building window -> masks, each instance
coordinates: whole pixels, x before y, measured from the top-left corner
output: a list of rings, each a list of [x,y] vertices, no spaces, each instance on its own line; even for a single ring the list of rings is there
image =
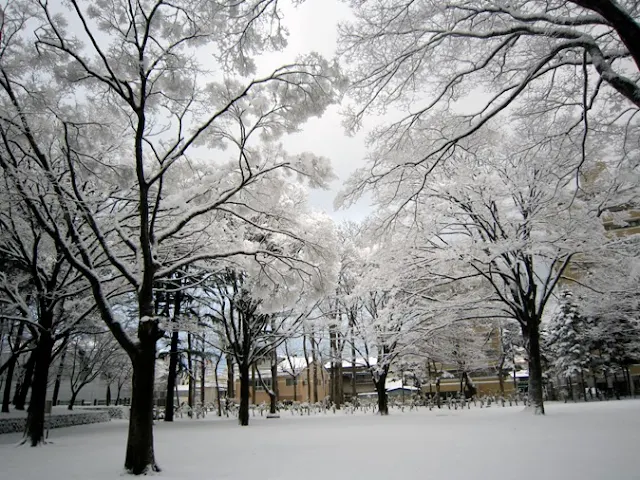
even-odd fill
[[[286,386],[290,386],[297,385],[297,378],[287,378],[286,381]]]
[[[259,378],[255,378],[255,383],[253,386],[257,392],[259,390],[264,390],[263,384],[261,383]],[[271,379],[272,378],[263,378],[263,381],[266,386],[270,389],[272,384]]]

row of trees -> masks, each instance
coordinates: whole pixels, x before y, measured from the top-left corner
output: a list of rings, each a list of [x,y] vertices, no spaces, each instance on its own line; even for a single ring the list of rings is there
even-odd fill
[[[52,324],[59,318],[68,324],[92,314],[99,316],[131,361],[133,372],[131,414],[124,468],[137,475],[157,468],[153,447],[153,405],[157,343],[180,317],[175,309],[165,308],[176,276],[182,282],[179,289],[196,288],[228,267],[248,275],[257,286],[251,293],[266,312],[323,288],[331,276],[317,266],[332,265],[330,245],[323,237],[332,234],[323,217],[310,214],[305,203],[306,187],[325,187],[332,176],[329,160],[308,153],[288,154],[277,140],[285,133],[295,132],[308,117],[319,115],[336,99],[340,79],[332,63],[312,53],[263,75],[257,75],[252,55],[284,46],[285,40],[276,1],[220,2],[203,6],[189,1],[122,1],[100,6],[74,0],[65,5],[23,0],[9,3],[4,9],[0,54],[0,162],[9,212],[19,238],[27,241],[24,252],[41,254],[26,275],[43,277],[41,289],[28,300],[18,319],[37,339],[28,434],[33,445],[42,442],[46,383],[53,349],[58,339]],[[207,76],[196,49],[205,46],[222,75]],[[3,312],[4,318],[15,317],[20,298],[14,298]],[[7,276],[8,285],[19,286],[16,275]],[[62,314],[61,299],[70,303]]]
[[[385,113],[385,118],[370,135],[368,164],[350,178],[337,202],[345,206],[369,193],[377,206],[375,229],[396,235],[412,247],[404,254],[403,271],[416,270],[408,291],[431,306],[431,290],[451,288],[451,299],[467,302],[469,317],[502,319],[519,322],[529,362],[529,390],[536,412],[543,413],[540,324],[563,276],[589,290],[589,296],[603,304],[608,294],[624,299],[620,304],[631,305],[635,286],[625,280],[635,276],[635,256],[624,254],[619,242],[605,233],[603,220],[637,206],[638,144],[639,70],[640,62],[638,10],[635,2],[607,1],[435,1],[383,0],[351,3],[355,19],[340,26],[340,44],[350,80],[350,101],[346,110],[349,126],[357,131],[368,114]],[[579,277],[567,275],[569,266],[584,273]],[[610,317],[622,312],[614,305]]]
[[[356,20],[341,27],[341,54],[347,65],[348,83],[335,63],[312,53],[265,74],[257,75],[254,57],[287,44],[277,0],[195,3],[190,0],[123,0],[95,4],[72,0],[61,6],[35,0],[15,0],[5,7],[0,44],[0,168],[2,172],[2,320],[18,329],[11,338],[12,356],[33,349],[31,399],[27,424],[32,446],[43,441],[45,394],[50,365],[61,344],[80,325],[99,317],[133,365],[132,398],[125,467],[133,475],[158,470],[153,447],[154,382],[159,340],[167,339],[170,359],[167,404],[185,333],[188,364],[213,341],[218,356],[235,365],[242,380],[241,424],[248,422],[248,374],[255,361],[271,356],[298,330],[320,331],[307,320],[321,314],[325,318],[334,399],[340,398],[342,356],[367,358],[383,414],[387,413],[385,383],[395,361],[416,358],[455,362],[466,374],[485,332],[496,324],[517,322],[529,361],[530,394],[537,413],[543,413],[540,323],[570,266],[592,273],[574,280],[602,297],[612,290],[628,305],[630,261],[604,231],[602,216],[635,205],[637,194],[637,129],[639,48],[636,4],[610,1],[449,2],[392,0],[352,1]],[[339,100],[347,85],[349,89],[348,123],[356,129],[369,111],[385,111],[393,121],[382,125],[371,134],[369,165],[354,174],[337,203],[346,205],[370,191],[377,210],[361,229],[349,226],[338,233],[327,216],[311,213],[306,203],[307,188],[326,187],[333,176],[329,160],[310,153],[288,154],[279,140]],[[484,103],[471,110],[461,105],[475,93]]]
[[[561,380],[569,384],[571,397],[573,395],[572,380],[577,378],[584,396],[588,383],[586,379],[602,378],[607,386],[612,378],[616,384],[618,375],[622,376],[630,391],[633,392],[633,384],[629,371],[629,366],[640,361],[640,326],[634,317],[630,317],[621,312],[610,318],[593,317],[581,312],[580,299],[575,299],[570,291],[566,290],[561,293],[559,309],[546,326],[543,337],[546,357],[549,366],[549,377]]]

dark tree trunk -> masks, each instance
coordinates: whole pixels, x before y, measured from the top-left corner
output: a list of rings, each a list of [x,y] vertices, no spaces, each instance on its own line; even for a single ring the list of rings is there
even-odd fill
[[[234,364],[231,355],[226,355],[227,373],[227,398],[231,399],[235,398],[235,387],[234,368]]]
[[[352,402],[357,398],[356,375],[356,355],[355,346],[353,342],[353,336],[352,336],[351,359],[351,390]]]
[[[272,381],[270,399],[270,414],[274,415],[277,414],[277,404],[279,396],[278,379],[277,357],[277,353],[275,349],[272,351],[271,372],[271,377]]]
[[[571,376],[568,377],[568,382],[570,394],[570,397],[572,401],[575,401],[573,385]]]
[[[250,388],[249,390],[250,379],[249,366],[240,364],[238,366],[240,377],[240,395],[239,418],[239,423],[241,426],[245,426],[249,425],[249,406]]]
[[[633,15],[617,2],[613,0],[572,0],[572,2],[585,8],[595,11],[608,21],[618,34],[628,49],[635,62],[637,67],[640,68],[640,43],[638,39],[640,36],[640,26],[634,18]]]
[[[344,402],[344,392],[343,371],[342,360],[340,359],[337,366],[337,398],[336,406],[339,410]]]
[[[349,312],[350,333],[351,349],[351,390],[352,402],[356,400],[357,395],[356,378],[356,359],[355,334],[356,312],[352,306]]]
[[[121,392],[122,386],[123,388],[123,384],[119,384],[117,388],[117,394],[115,404],[118,405],[120,404]]]
[[[110,382],[107,386],[105,402],[107,406],[110,406],[111,404],[111,397],[112,399],[111,390],[111,386]]]
[[[313,399],[314,403],[318,403],[318,374],[317,357],[317,353],[315,340],[315,336],[312,336],[311,343],[312,353],[313,375]]]
[[[4,413],[8,413],[11,397],[11,389],[16,366],[18,359],[18,355],[13,354],[8,362],[3,395],[2,409],[0,410]],[[16,352],[21,346],[24,327],[24,323],[20,321],[16,334],[14,346]]]
[[[17,389],[14,398],[14,406],[16,410],[24,410],[28,393],[31,386],[36,360],[36,351],[34,350],[31,354],[27,362],[23,378],[19,389]]]
[[[46,312],[42,314],[40,321],[44,328],[40,330],[40,335],[36,349],[34,352],[36,356],[30,401],[28,411],[25,436],[25,442],[28,438],[33,448],[45,441],[44,432],[46,397],[49,370],[54,342],[51,333],[51,328],[53,320],[51,313]]]
[[[140,323],[138,336],[140,340],[140,345],[132,361],[133,369],[132,397],[131,401],[130,416],[125,463],[125,470],[136,475],[160,470],[156,463],[154,453],[153,428],[154,390],[156,351],[156,340],[158,336],[157,325],[150,321]]]
[[[303,354],[305,359],[306,367],[306,371],[307,393],[307,401],[311,403],[311,376],[310,365],[307,348],[307,342],[308,336],[305,331],[303,335]]]
[[[7,371],[4,388],[2,406],[1,413],[9,413],[9,407],[11,399],[11,389],[13,380],[14,372],[17,361],[18,356],[14,356],[8,361],[10,362],[8,366]]]
[[[297,388],[298,380],[296,376],[292,376],[293,388],[293,396],[294,394],[293,400],[294,402],[297,401]]]
[[[195,386],[194,382],[195,378],[195,372],[193,368],[192,355],[192,337],[190,333],[187,333],[187,356],[188,378],[188,404],[191,409],[194,405],[195,390]]]
[[[375,381],[375,385],[377,393],[378,401],[378,409],[380,415],[389,415],[388,404],[388,400],[386,390],[386,380],[387,374],[386,372],[379,375],[379,378]]]
[[[499,389],[501,397],[504,397],[505,393],[504,386],[505,388],[504,381],[504,365],[506,361],[506,355],[502,352],[500,359],[498,370]],[[501,341],[501,347],[502,345],[502,339]]]
[[[52,405],[55,406],[57,405],[58,399],[62,378],[64,371],[64,364],[66,357],[67,351],[68,349],[66,345],[67,340],[65,338],[65,345],[62,350],[57,372],[56,375],[56,379],[54,384],[54,388],[52,396]]]
[[[222,416],[222,411],[220,395],[219,381],[218,372],[218,368],[221,358],[221,354],[217,360],[214,369],[214,376],[216,396],[217,416],[220,417]]]
[[[627,385],[628,395],[634,398],[635,398],[635,391],[629,368],[628,366],[624,366],[623,369]]]
[[[251,402],[254,406],[256,403],[256,366],[252,364],[251,371]]]
[[[206,372],[206,359],[204,355],[205,345],[205,341],[203,336],[202,341],[202,350],[201,363],[200,382],[201,386],[200,395],[200,402],[203,408],[205,405],[205,390],[206,384],[205,380]]]
[[[338,377],[337,350],[336,339],[335,326],[331,325],[329,329],[330,345],[331,368],[330,373],[330,399],[333,405],[338,405]]]
[[[178,350],[179,332],[176,330],[172,332],[170,349],[169,366],[167,381],[167,385],[165,409],[164,422],[172,422],[174,418],[174,412],[175,408],[174,401],[175,396],[174,392],[176,384],[177,367],[178,361]]]
[[[75,405],[75,404],[79,390],[72,392],[71,397],[69,403],[67,407],[68,410],[73,410],[73,408]]]
[[[537,319],[528,319],[527,328],[523,328],[523,334],[528,343],[529,365],[529,380],[528,391],[530,404],[535,415],[544,415],[543,388],[540,345],[539,322]]]
[[[173,320],[172,318],[173,329],[171,337],[169,360],[169,368],[167,380],[167,388],[165,402],[165,409],[164,422],[172,422],[174,418],[175,403],[174,402],[174,394],[176,387],[176,382],[178,359],[179,332],[177,327],[177,323],[182,304],[182,291],[178,290],[175,295],[174,299]]]

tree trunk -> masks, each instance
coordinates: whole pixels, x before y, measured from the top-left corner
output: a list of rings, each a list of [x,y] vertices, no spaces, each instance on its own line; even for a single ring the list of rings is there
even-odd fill
[[[5,380],[2,408],[2,413],[8,413],[11,397],[11,389],[14,375],[19,356],[12,352],[12,356],[8,362]],[[20,322],[16,333],[14,345],[14,350],[17,351],[21,346],[24,327],[24,323]]]
[[[388,406],[388,402],[386,390],[386,380],[387,374],[386,372],[379,375],[379,377],[375,383],[377,393],[378,401],[378,406],[379,414],[385,416],[389,414]]]
[[[178,362],[178,353],[179,333],[176,328],[172,333],[171,340],[169,358],[169,369],[167,379],[167,385],[164,420],[166,422],[173,422],[175,406],[174,401],[175,396],[174,393],[176,385],[177,368]]]
[[[189,333],[187,333],[187,357],[188,379],[188,404],[190,408],[194,408],[195,392],[195,386],[194,382],[195,378],[195,372],[193,368],[192,353],[192,335]]]
[[[337,398],[336,406],[339,410],[344,402],[344,392],[343,371],[342,360],[340,359],[337,366]]]
[[[356,375],[356,352],[354,342],[353,334],[352,334],[351,357],[351,369],[352,373],[351,378],[351,388],[352,402],[357,398]]]
[[[568,379],[568,383],[569,387],[570,395],[571,400],[575,402],[572,380],[571,376],[569,376]]]
[[[201,373],[200,382],[201,386],[200,397],[200,402],[203,407],[204,407],[205,403],[205,392],[206,384],[205,380],[206,372],[206,360],[204,356],[204,341],[203,343],[203,355],[201,361],[201,370],[200,375]]]
[[[278,379],[277,356],[277,352],[275,347],[272,352],[271,365],[271,377],[272,381],[271,390],[274,395],[270,395],[270,414],[275,415],[277,412],[277,404],[279,396]]]
[[[218,368],[221,357],[223,356],[219,355],[214,368],[214,376],[216,395],[217,416],[220,417],[222,416],[222,412],[220,394],[219,382],[218,373]]]
[[[335,326],[330,325],[329,329],[330,345],[331,368],[330,373],[330,399],[333,405],[336,405],[338,402],[338,391],[337,352],[336,339]]]
[[[234,364],[230,354],[226,356],[227,372],[227,398],[231,399],[235,398],[235,391]]]
[[[16,410],[24,410],[28,393],[31,386],[36,360],[36,351],[34,350],[31,354],[27,362],[23,378],[19,389],[17,389],[14,398],[14,406]]]
[[[11,389],[13,380],[14,372],[18,357],[16,356],[10,359],[9,362],[10,362],[7,369],[3,395],[3,399],[1,411],[3,413],[9,413],[9,407],[11,399]]]
[[[31,397],[29,405],[26,425],[25,440],[29,439],[32,448],[44,442],[44,430],[46,399],[49,370],[51,359],[51,355],[54,345],[54,341],[51,334],[51,328],[53,320],[52,316],[48,311],[41,315],[40,323],[44,328],[40,330],[40,335],[36,349],[34,353],[36,356],[32,386],[31,391]]]
[[[64,364],[66,356],[68,349],[66,344],[61,353],[60,361],[58,367],[54,388],[52,396],[52,405],[56,407],[58,400],[59,392],[64,371]],[[65,344],[67,341],[65,338]]]
[[[256,383],[255,379],[256,373],[256,368],[255,364],[252,364],[251,369],[251,402],[254,406],[256,403]]]
[[[627,385],[628,394],[633,398],[635,398],[635,391],[634,387],[629,368],[628,366],[624,366],[623,368],[623,372],[625,376]]]
[[[241,426],[245,426],[249,425],[249,401],[250,393],[249,388],[250,378],[249,374],[250,366],[240,364],[238,366],[240,377],[240,395],[239,418],[239,423]]]
[[[318,376],[317,355],[315,339],[313,332],[312,333],[311,345],[312,353],[313,375],[313,399],[314,403],[318,403]]]
[[[303,340],[303,354],[305,359],[306,369],[307,394],[307,402],[311,402],[311,376],[310,365],[307,348],[306,344],[307,344],[308,335],[304,332],[302,340]]]
[[[527,329],[524,329],[523,334],[528,330],[528,335],[525,337],[528,343],[529,363],[529,381],[528,390],[530,403],[533,409],[534,414],[539,415],[544,415],[543,390],[542,371],[540,345],[539,324],[538,319],[529,319],[527,323]]]
[[[110,406],[111,404],[111,397],[112,399],[111,390],[111,386],[110,382],[107,386],[105,402],[107,406]]]
[[[506,361],[506,355],[502,352],[500,359],[498,370],[499,389],[501,398],[502,397],[504,397],[505,393],[504,386],[505,388],[504,381],[504,374],[503,376],[504,369],[504,365]],[[502,334],[501,336],[501,349],[503,349]]]
[[[297,378],[296,376],[292,376],[293,388],[293,393],[294,395],[293,400],[294,402],[297,401],[297,382],[298,384]]]
[[[136,354],[132,359],[133,371],[132,393],[128,434],[125,463],[125,468],[128,472],[138,475],[153,471],[161,471],[156,463],[154,453],[153,428],[154,390],[156,350],[157,325],[150,321],[140,323],[138,336],[140,340],[140,345]]]
[[[580,372],[583,396],[584,401],[587,402],[587,385],[585,381],[583,369]]]
[[[72,393],[67,409],[71,411],[73,408],[75,404],[79,390],[72,392]]]

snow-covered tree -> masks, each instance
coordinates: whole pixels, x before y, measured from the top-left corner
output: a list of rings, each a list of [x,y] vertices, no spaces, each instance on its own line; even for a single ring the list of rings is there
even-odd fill
[[[19,393],[16,408],[22,409],[31,389],[25,436],[32,447],[41,444],[44,440],[45,401],[50,364],[78,323],[95,308],[89,297],[88,285],[77,270],[68,261],[60,248],[32,217],[9,184],[5,183],[0,199],[0,253],[4,263],[0,279],[0,323],[22,323],[8,364],[7,389],[10,389],[17,356],[31,344],[33,348]],[[29,337],[22,339],[25,328]]]
[[[535,412],[543,413],[542,376],[539,342],[540,321],[555,288],[574,258],[598,255],[607,243],[604,228],[591,198],[576,193],[575,177],[567,172],[573,172],[581,156],[563,158],[552,143],[535,150],[522,150],[517,146],[527,139],[527,126],[514,125],[521,135],[517,143],[504,134],[498,143],[489,135],[482,144],[468,145],[467,151],[449,159],[438,172],[432,174],[432,182],[421,187],[421,194],[411,201],[411,212],[400,217],[397,206],[406,203],[404,195],[394,193],[402,190],[400,185],[393,183],[378,192],[382,206],[379,215],[385,225],[396,228],[402,222],[408,223],[415,235],[409,255],[405,260],[405,270],[412,268],[419,270],[444,292],[450,292],[450,305],[455,305],[463,319],[516,320],[520,325],[529,362],[529,393]]]
[[[341,25],[340,38],[341,50],[352,81],[350,89],[352,102],[347,109],[349,127],[358,129],[368,114],[384,114],[384,124],[372,131],[370,163],[355,174],[345,189],[348,198],[403,177],[414,180],[399,193],[406,201],[420,192],[432,170],[482,134],[483,129],[493,122],[508,125],[511,117],[525,118],[539,126],[539,144],[552,143],[562,146],[581,156],[592,142],[609,146],[608,157],[621,165],[637,156],[637,144],[630,140],[638,135],[637,111],[640,106],[640,50],[637,40],[640,30],[637,6],[634,1],[460,0],[352,0],[354,19]],[[412,155],[391,162],[387,154],[398,149],[411,149]]]
[[[86,3],[73,0],[63,4],[33,1],[13,2],[5,8],[0,63],[0,167],[34,218],[88,282],[102,318],[132,360],[134,376],[125,468],[135,474],[157,469],[153,447],[153,391],[157,340],[163,335],[161,321],[154,310],[155,292],[159,281],[192,264],[248,256],[271,271],[304,266],[294,256],[263,249],[259,235],[265,223],[248,219],[249,213],[271,221],[267,231],[290,237],[288,227],[277,222],[285,210],[281,194],[293,180],[307,181],[313,186],[324,186],[331,173],[328,161],[307,153],[291,155],[275,142],[282,134],[296,131],[307,118],[320,114],[337,99],[335,66],[313,53],[260,76],[256,72],[253,56],[285,47],[285,36],[277,1],[209,2],[147,0]],[[122,326],[106,293],[115,287],[135,295],[138,324],[134,338]],[[209,58],[206,68],[198,60],[198,49],[205,49]]]
[[[66,370],[71,392],[71,398],[67,409],[72,410],[79,392],[86,386],[109,371],[114,372],[110,365],[112,361],[119,367],[123,366],[121,360],[118,344],[110,333],[104,330],[75,335],[69,345],[70,350],[67,357],[68,361]]]
[[[592,363],[591,358],[593,343],[590,338],[589,326],[584,316],[580,313],[578,305],[576,304],[570,291],[565,290],[560,294],[559,309],[545,327],[546,334],[544,340],[545,348],[554,372],[562,377],[571,379],[576,375],[583,380],[585,370],[588,371]],[[581,384],[584,388],[584,379]]]

